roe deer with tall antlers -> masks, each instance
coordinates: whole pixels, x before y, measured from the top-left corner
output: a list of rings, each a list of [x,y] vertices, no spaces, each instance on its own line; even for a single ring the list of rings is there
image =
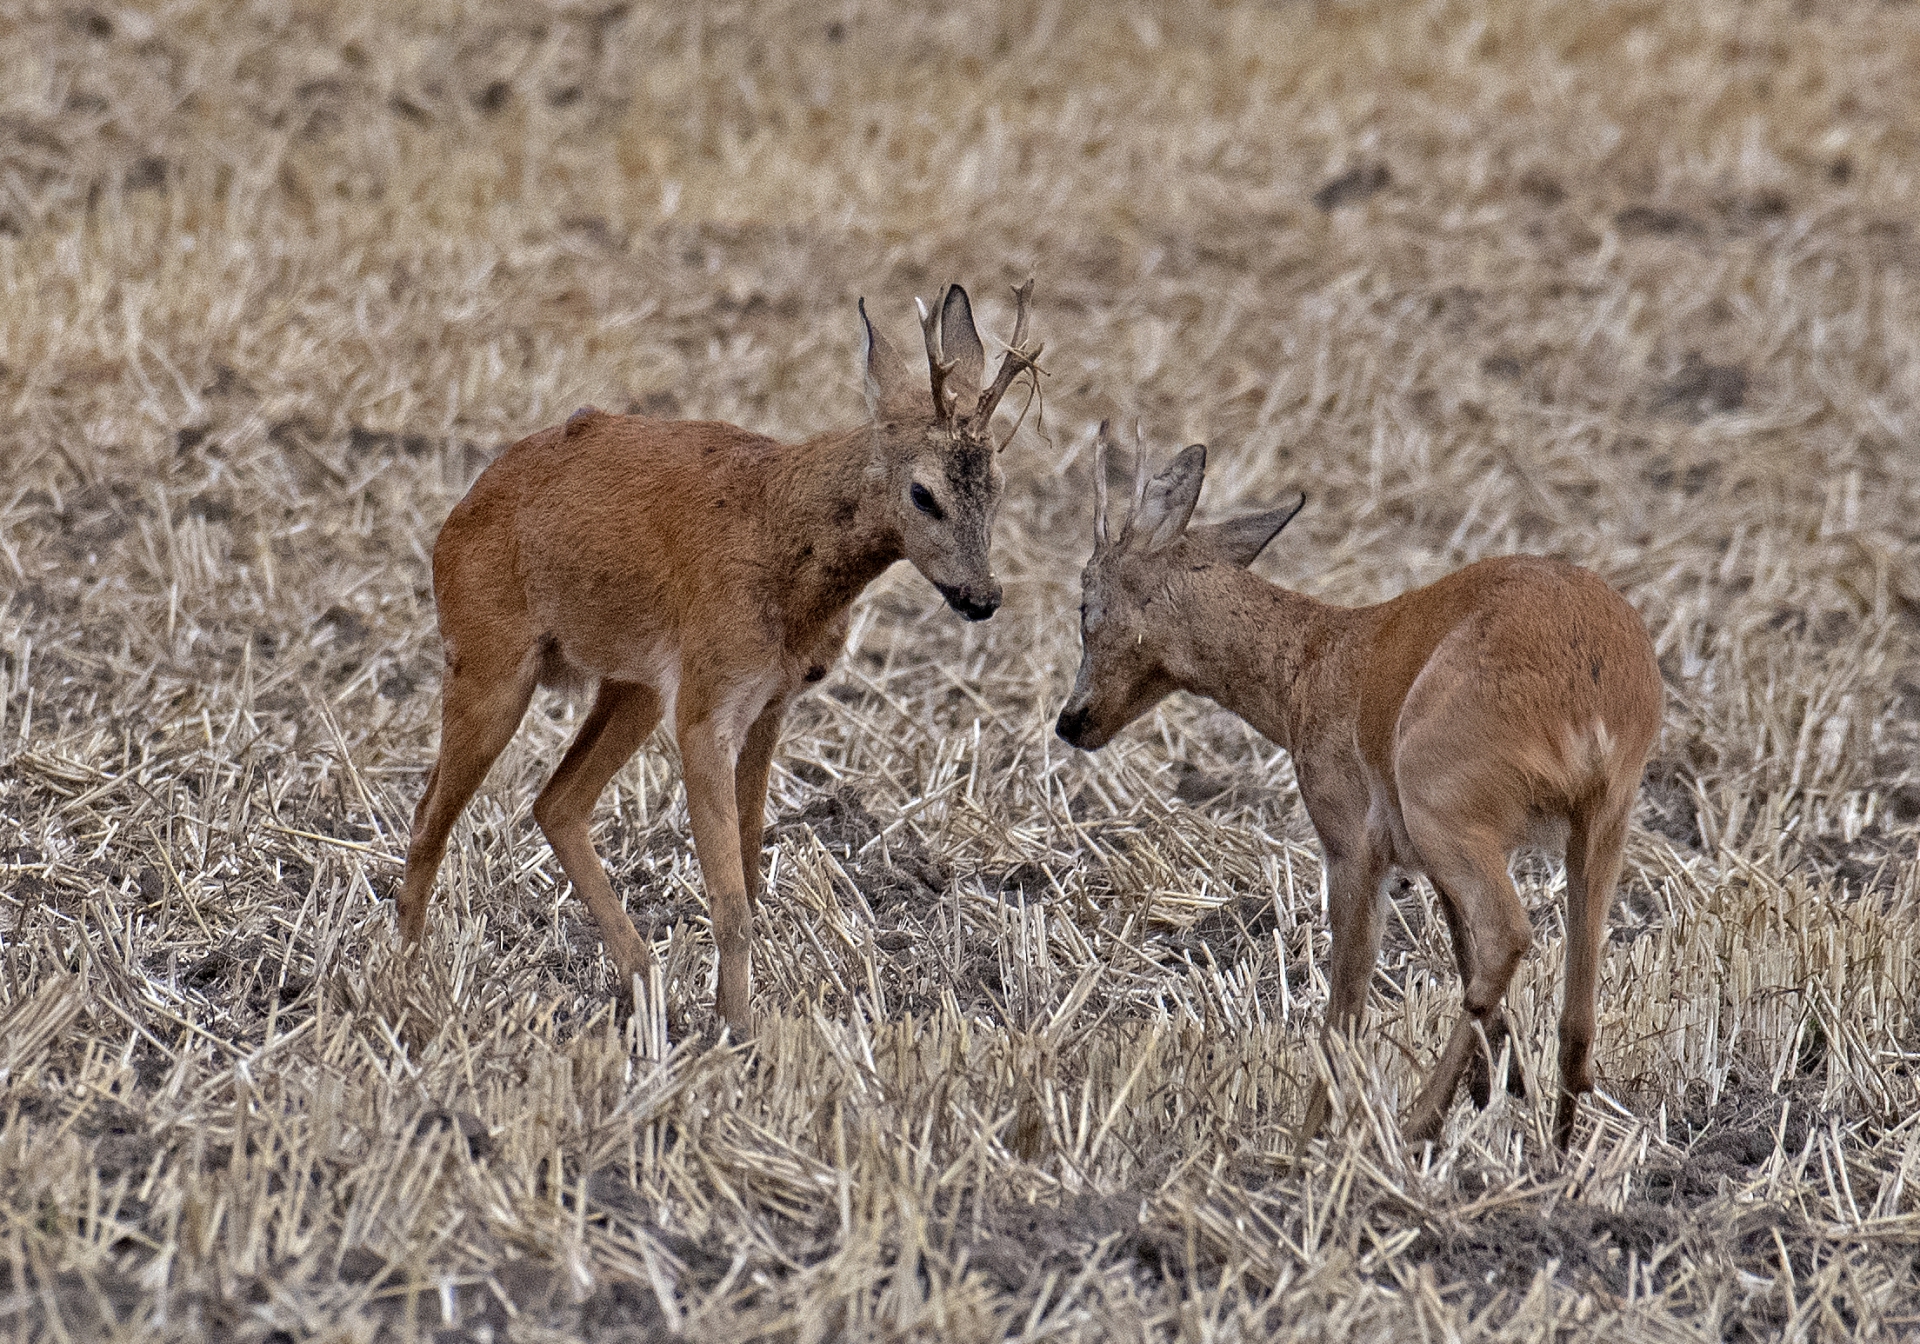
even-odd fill
[[[666,715],[672,715],[718,959],[717,1014],[740,1036],[749,1029],[751,912],[759,894],[764,802],[783,711],[804,686],[822,679],[847,638],[851,602],[894,561],[907,558],[967,620],[991,617],[1002,595],[990,565],[989,540],[1003,481],[990,420],[1007,389],[1040,355],[1025,344],[1032,280],[1018,289],[1013,338],[991,384],[966,291],[954,285],[922,320],[932,395],[860,310],[869,423],[789,445],[722,422],[672,422],[586,410],[516,443],[488,467],[447,519],[433,551],[434,590],[445,655],[441,749],[415,817],[398,906],[402,941],[417,944],[451,827],[522,718],[536,684],[599,683],[592,709],[532,811],[573,886],[588,905],[624,984],[654,961],[612,888],[589,839],[589,816],[599,793]]]
[[[1065,741],[1092,751],[1175,689],[1206,695],[1292,754],[1301,796],[1324,849],[1332,939],[1328,1031],[1356,1027],[1379,948],[1387,880],[1393,867],[1427,874],[1441,898],[1464,987],[1465,1008],[1407,1119],[1414,1140],[1435,1140],[1464,1074],[1476,1104],[1485,1107],[1506,1026],[1500,1000],[1530,940],[1530,924],[1508,874],[1509,853],[1523,845],[1564,848],[1569,909],[1556,1140],[1568,1145],[1580,1092],[1591,1090],[1598,964],[1629,817],[1662,712],[1663,684],[1643,622],[1623,598],[1588,569],[1529,555],[1486,559],[1385,603],[1359,608],[1333,606],[1259,580],[1246,569],[1305,502],[1208,526],[1189,526],[1204,477],[1205,447],[1191,445],[1149,483],[1140,452],[1131,508],[1116,528],[1108,522],[1105,426],[1097,448],[1095,548],[1083,574],[1082,663],[1056,728]],[[1324,1126],[1330,1102],[1324,1081],[1315,1087],[1301,1141]],[[1524,1095],[1516,1067],[1507,1086]]]

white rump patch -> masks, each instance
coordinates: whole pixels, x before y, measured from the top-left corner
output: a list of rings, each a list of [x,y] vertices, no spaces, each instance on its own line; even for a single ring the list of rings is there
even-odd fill
[[[1575,774],[1591,774],[1604,772],[1608,767],[1617,745],[1616,740],[1603,720],[1597,718],[1583,729],[1571,729],[1563,746],[1564,758]]]

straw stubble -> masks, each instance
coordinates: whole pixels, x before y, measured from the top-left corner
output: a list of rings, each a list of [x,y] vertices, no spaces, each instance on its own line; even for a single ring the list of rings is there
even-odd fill
[[[1894,1338],[1915,1325],[1915,1036],[1920,604],[1913,214],[1915,16],[1895,6],[1464,4],[1431,7],[919,7],[453,8],[404,19],[370,5],[30,10],[0,36],[0,304],[0,592],[0,1321],[15,1338],[339,1337],[1068,1338]],[[773,780],[754,1049],[708,1047],[711,950],[671,742],[661,736],[614,780],[596,815],[595,843],[666,971],[634,1001],[527,815],[581,708],[544,693],[455,833],[418,963],[393,951],[390,895],[436,734],[438,664],[427,556],[444,513],[501,445],[588,402],[799,435],[856,419],[854,298],[904,341],[914,294],[965,281],[994,331],[1031,268],[1047,395],[1014,444],[996,555],[1008,599],[991,623],[964,627],[903,567],[859,605],[848,656],[795,714]],[[1374,601],[1490,553],[1542,550],[1597,568],[1646,615],[1670,688],[1667,722],[1637,815],[1602,988],[1596,1096],[1564,1161],[1548,1144],[1564,882],[1555,863],[1518,865],[1537,936],[1508,997],[1527,1098],[1456,1110],[1431,1157],[1408,1151],[1396,1124],[1458,1003],[1446,928],[1424,886],[1398,895],[1360,1038],[1318,1041],[1327,987],[1319,854],[1283,757],[1212,706],[1177,699],[1096,757],[1050,735],[1077,656],[1074,577],[1090,544],[1092,426],[1101,418],[1212,446],[1208,514],[1312,494],[1262,572],[1336,601]],[[1318,1070],[1340,1081],[1335,1133],[1299,1163],[1289,1134]]]

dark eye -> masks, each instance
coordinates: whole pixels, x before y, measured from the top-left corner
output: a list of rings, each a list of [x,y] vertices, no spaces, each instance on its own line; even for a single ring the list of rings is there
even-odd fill
[[[910,500],[916,509],[937,521],[943,518],[944,513],[930,491],[923,484],[915,483],[910,488]]]

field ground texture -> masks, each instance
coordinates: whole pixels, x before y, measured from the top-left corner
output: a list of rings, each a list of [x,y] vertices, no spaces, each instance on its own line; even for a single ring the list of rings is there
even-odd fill
[[[23,1339],[1001,1339],[1898,1339],[1920,1329],[1920,876],[1920,7],[1872,3],[1516,3],[1140,5],[458,4],[429,11],[285,0],[125,9],[25,0],[0,21],[0,1332]],[[588,402],[799,435],[859,420],[855,298],[912,350],[911,298],[963,280],[996,334],[1030,269],[1048,378],[1006,461],[998,617],[966,627],[904,566],[862,599],[849,654],[793,717],[775,778],[754,1049],[710,1045],[710,945],[672,744],[659,738],[618,777],[597,813],[596,843],[670,973],[624,1015],[599,941],[528,814],[582,707],[544,692],[455,835],[420,965],[396,957],[390,892],[437,735],[438,667],[427,554],[443,515],[498,448]],[[1158,446],[1213,445],[1203,516],[1311,493],[1260,572],[1334,601],[1377,600],[1488,554],[1538,550],[1594,567],[1645,614],[1671,691],[1611,930],[1593,1098],[1565,1159],[1547,1144],[1563,922],[1558,864],[1518,865],[1537,937],[1509,995],[1529,1097],[1458,1109],[1431,1155],[1409,1152],[1395,1127],[1459,1002],[1444,927],[1423,884],[1399,896],[1360,1040],[1317,1051],[1327,945],[1318,851],[1282,755],[1212,706],[1178,697],[1095,757],[1050,734],[1077,658],[1077,574],[1090,543],[1091,428],[1106,415]],[[1292,1134],[1316,1069],[1341,1080],[1336,1131],[1296,1162]]]

